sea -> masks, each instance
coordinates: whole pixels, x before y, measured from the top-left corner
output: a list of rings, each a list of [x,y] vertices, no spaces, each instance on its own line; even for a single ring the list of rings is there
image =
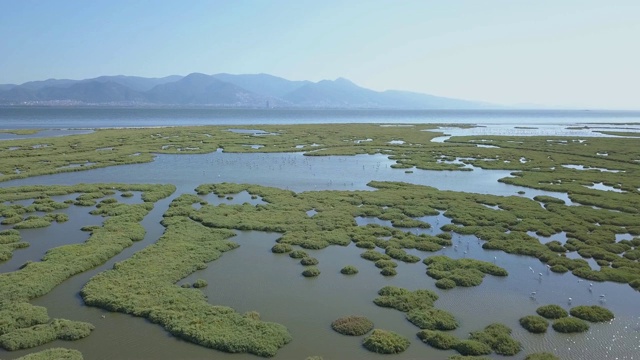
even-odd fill
[[[0,129],[69,129],[139,127],[218,125],[287,124],[350,123],[409,123],[466,124],[530,126],[541,125],[578,125],[585,126],[603,124],[614,124],[618,127],[631,124],[640,125],[640,111],[570,110],[392,110],[366,109],[270,109],[206,108],[168,108],[64,107],[0,107]]]

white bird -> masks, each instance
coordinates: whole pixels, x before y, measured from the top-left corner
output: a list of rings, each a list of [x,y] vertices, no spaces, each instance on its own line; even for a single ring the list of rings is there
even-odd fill
[[[572,301],[572,299],[570,296],[568,299],[568,300],[569,305]]]
[[[601,294],[600,297],[600,298],[604,298],[605,296],[605,294]]]
[[[542,273],[537,274],[540,276],[538,277],[542,277]]]

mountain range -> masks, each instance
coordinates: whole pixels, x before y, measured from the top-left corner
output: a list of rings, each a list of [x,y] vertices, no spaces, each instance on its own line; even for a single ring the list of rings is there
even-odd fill
[[[241,74],[237,75],[224,73],[212,75],[193,73],[186,76],[175,75],[159,78],[149,78],[130,76],[105,76],[81,80],[54,79],[28,82],[20,85],[8,84],[0,84],[0,105],[56,105],[167,106],[203,106],[264,108],[269,107],[343,108],[401,109],[471,109],[497,107],[488,104],[406,91],[390,90],[380,92],[361,87],[344,78],[314,82],[310,81],[292,81],[266,74]]]

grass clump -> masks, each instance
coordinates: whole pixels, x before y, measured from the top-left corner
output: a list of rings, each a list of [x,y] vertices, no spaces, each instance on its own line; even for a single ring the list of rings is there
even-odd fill
[[[208,282],[206,280],[202,279],[197,279],[193,284],[192,286],[195,288],[202,288],[207,286],[208,284]]]
[[[380,296],[373,300],[377,306],[393,308],[400,311],[405,312],[420,308],[431,307],[438,298],[437,294],[429,290],[419,290],[411,291],[393,286],[385,286],[377,292]]]
[[[381,269],[380,274],[382,274],[384,276],[393,276],[397,275],[397,270],[394,268],[390,267],[386,267]]]
[[[490,360],[492,359],[484,356],[465,356],[457,354],[458,355],[453,355],[449,357],[448,356],[448,360]]]
[[[275,244],[271,249],[272,252],[275,253],[279,254],[292,252],[293,251],[293,247],[292,246],[288,244],[278,243],[279,244]]]
[[[552,325],[553,329],[558,332],[565,333],[574,333],[585,332],[589,330],[589,324],[583,320],[577,318],[569,317],[565,317],[554,321]]]
[[[376,248],[376,246],[374,242],[368,241],[360,241],[356,243],[356,247],[368,249],[372,249]]]
[[[521,343],[511,337],[511,329],[503,324],[495,323],[486,327],[480,331],[472,332],[469,339],[481,342],[487,345],[499,355],[511,356],[516,354],[521,351],[522,347]],[[484,354],[476,354],[480,356]]]
[[[405,262],[410,263],[416,263],[420,261],[420,258],[414,255],[409,254],[404,250],[396,248],[390,247],[388,247],[385,252],[387,255],[394,259]]]
[[[365,334],[372,330],[374,326],[373,322],[366,317],[362,316],[350,315],[352,316],[347,316],[336,319],[331,324],[332,329],[341,334],[345,335],[356,336],[360,336]]]
[[[61,319],[53,319],[50,323],[40,324],[25,328],[18,329],[4,334],[0,336],[0,346],[5,349],[11,351],[36,347],[58,339],[63,340],[77,340],[88,336],[94,328],[92,324]]]
[[[453,315],[447,311],[435,308],[418,308],[410,311],[406,314],[407,320],[421,329],[434,330],[442,330],[444,331],[456,329],[458,327],[458,323]]]
[[[20,232],[14,229],[8,229],[6,230],[0,231],[0,262],[6,261],[12,257],[14,250],[27,247],[30,245],[26,242],[21,242],[21,237]]]
[[[383,254],[374,250],[368,250],[359,255],[363,258],[370,261],[389,260],[391,259],[391,257],[385,254]]]
[[[375,262],[375,266],[382,269],[385,268],[396,268],[398,265],[395,261],[391,260],[386,260],[382,259]]]
[[[356,267],[351,265],[347,265],[340,270],[341,273],[345,275],[353,275],[358,273],[359,272],[357,268]]]
[[[444,278],[440,279],[435,282],[435,286],[441,289],[451,289],[456,287],[457,285],[455,281],[449,278]]]
[[[27,229],[42,228],[47,227],[51,225],[51,220],[45,217],[33,216],[33,215],[28,217],[22,221],[14,225],[14,229]]]
[[[312,257],[305,257],[300,260],[300,264],[304,266],[310,266],[317,265],[319,262],[316,258]]]
[[[301,259],[309,256],[308,255],[304,250],[295,250],[291,252],[290,251],[289,255],[291,258],[296,259]]]
[[[31,303],[21,302],[8,302],[6,303],[0,303],[0,335],[2,335],[18,329],[30,327],[39,324],[44,324],[50,321],[46,308],[29,304]]]
[[[519,321],[520,325],[524,328],[531,333],[545,333],[550,323],[543,317],[535,315],[530,315],[520,318]]]
[[[475,356],[491,354],[492,350],[490,346],[482,342],[474,340],[460,340],[455,344],[454,349],[464,356]]]
[[[557,264],[550,267],[550,270],[556,273],[565,273],[569,271],[569,269],[563,265]]]
[[[555,355],[551,353],[546,352],[543,352],[539,353],[534,353],[530,354],[525,357],[525,360],[560,360],[560,358]]]
[[[302,274],[305,277],[316,277],[320,275],[320,271],[317,267],[313,266],[311,266],[303,271]]]
[[[595,305],[591,306],[581,305],[582,306],[577,306],[570,309],[570,315],[583,320],[591,322],[604,322],[612,320],[614,318],[614,314],[609,310],[600,306]]]
[[[417,333],[418,338],[429,345],[438,349],[445,350],[453,349],[460,340],[454,336],[440,331],[426,330],[422,330]]]
[[[81,352],[75,349],[59,348],[54,348],[41,351],[23,356],[17,359],[18,360],[77,360],[84,360]]]
[[[548,319],[558,319],[566,317],[569,315],[567,311],[558,305],[551,304],[547,305],[541,306],[536,309],[536,313],[541,316]]]
[[[372,333],[363,340],[363,346],[369,351],[382,354],[396,354],[404,352],[410,346],[410,341],[404,337],[394,332],[380,329],[374,329]]]
[[[490,274],[496,276],[507,276],[508,274],[506,270],[494,264],[488,262],[472,259],[452,259],[446,256],[440,255],[424,258],[423,263],[427,265],[427,275],[437,280],[436,286],[440,288],[447,289],[453,288],[453,285],[466,287],[477,286],[481,284],[485,274]],[[448,281],[443,280],[448,279]]]

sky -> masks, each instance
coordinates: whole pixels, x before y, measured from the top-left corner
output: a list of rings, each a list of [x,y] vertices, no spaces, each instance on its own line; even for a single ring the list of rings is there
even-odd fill
[[[640,0],[416,0],[252,0],[192,0],[186,1],[152,0],[0,0],[0,84],[16,83],[53,78],[82,79],[106,75],[124,75],[158,77],[193,73],[266,73],[292,80],[320,80],[344,77],[361,86],[377,90],[398,89],[506,105],[538,105],[552,107],[610,109],[640,109]]]

